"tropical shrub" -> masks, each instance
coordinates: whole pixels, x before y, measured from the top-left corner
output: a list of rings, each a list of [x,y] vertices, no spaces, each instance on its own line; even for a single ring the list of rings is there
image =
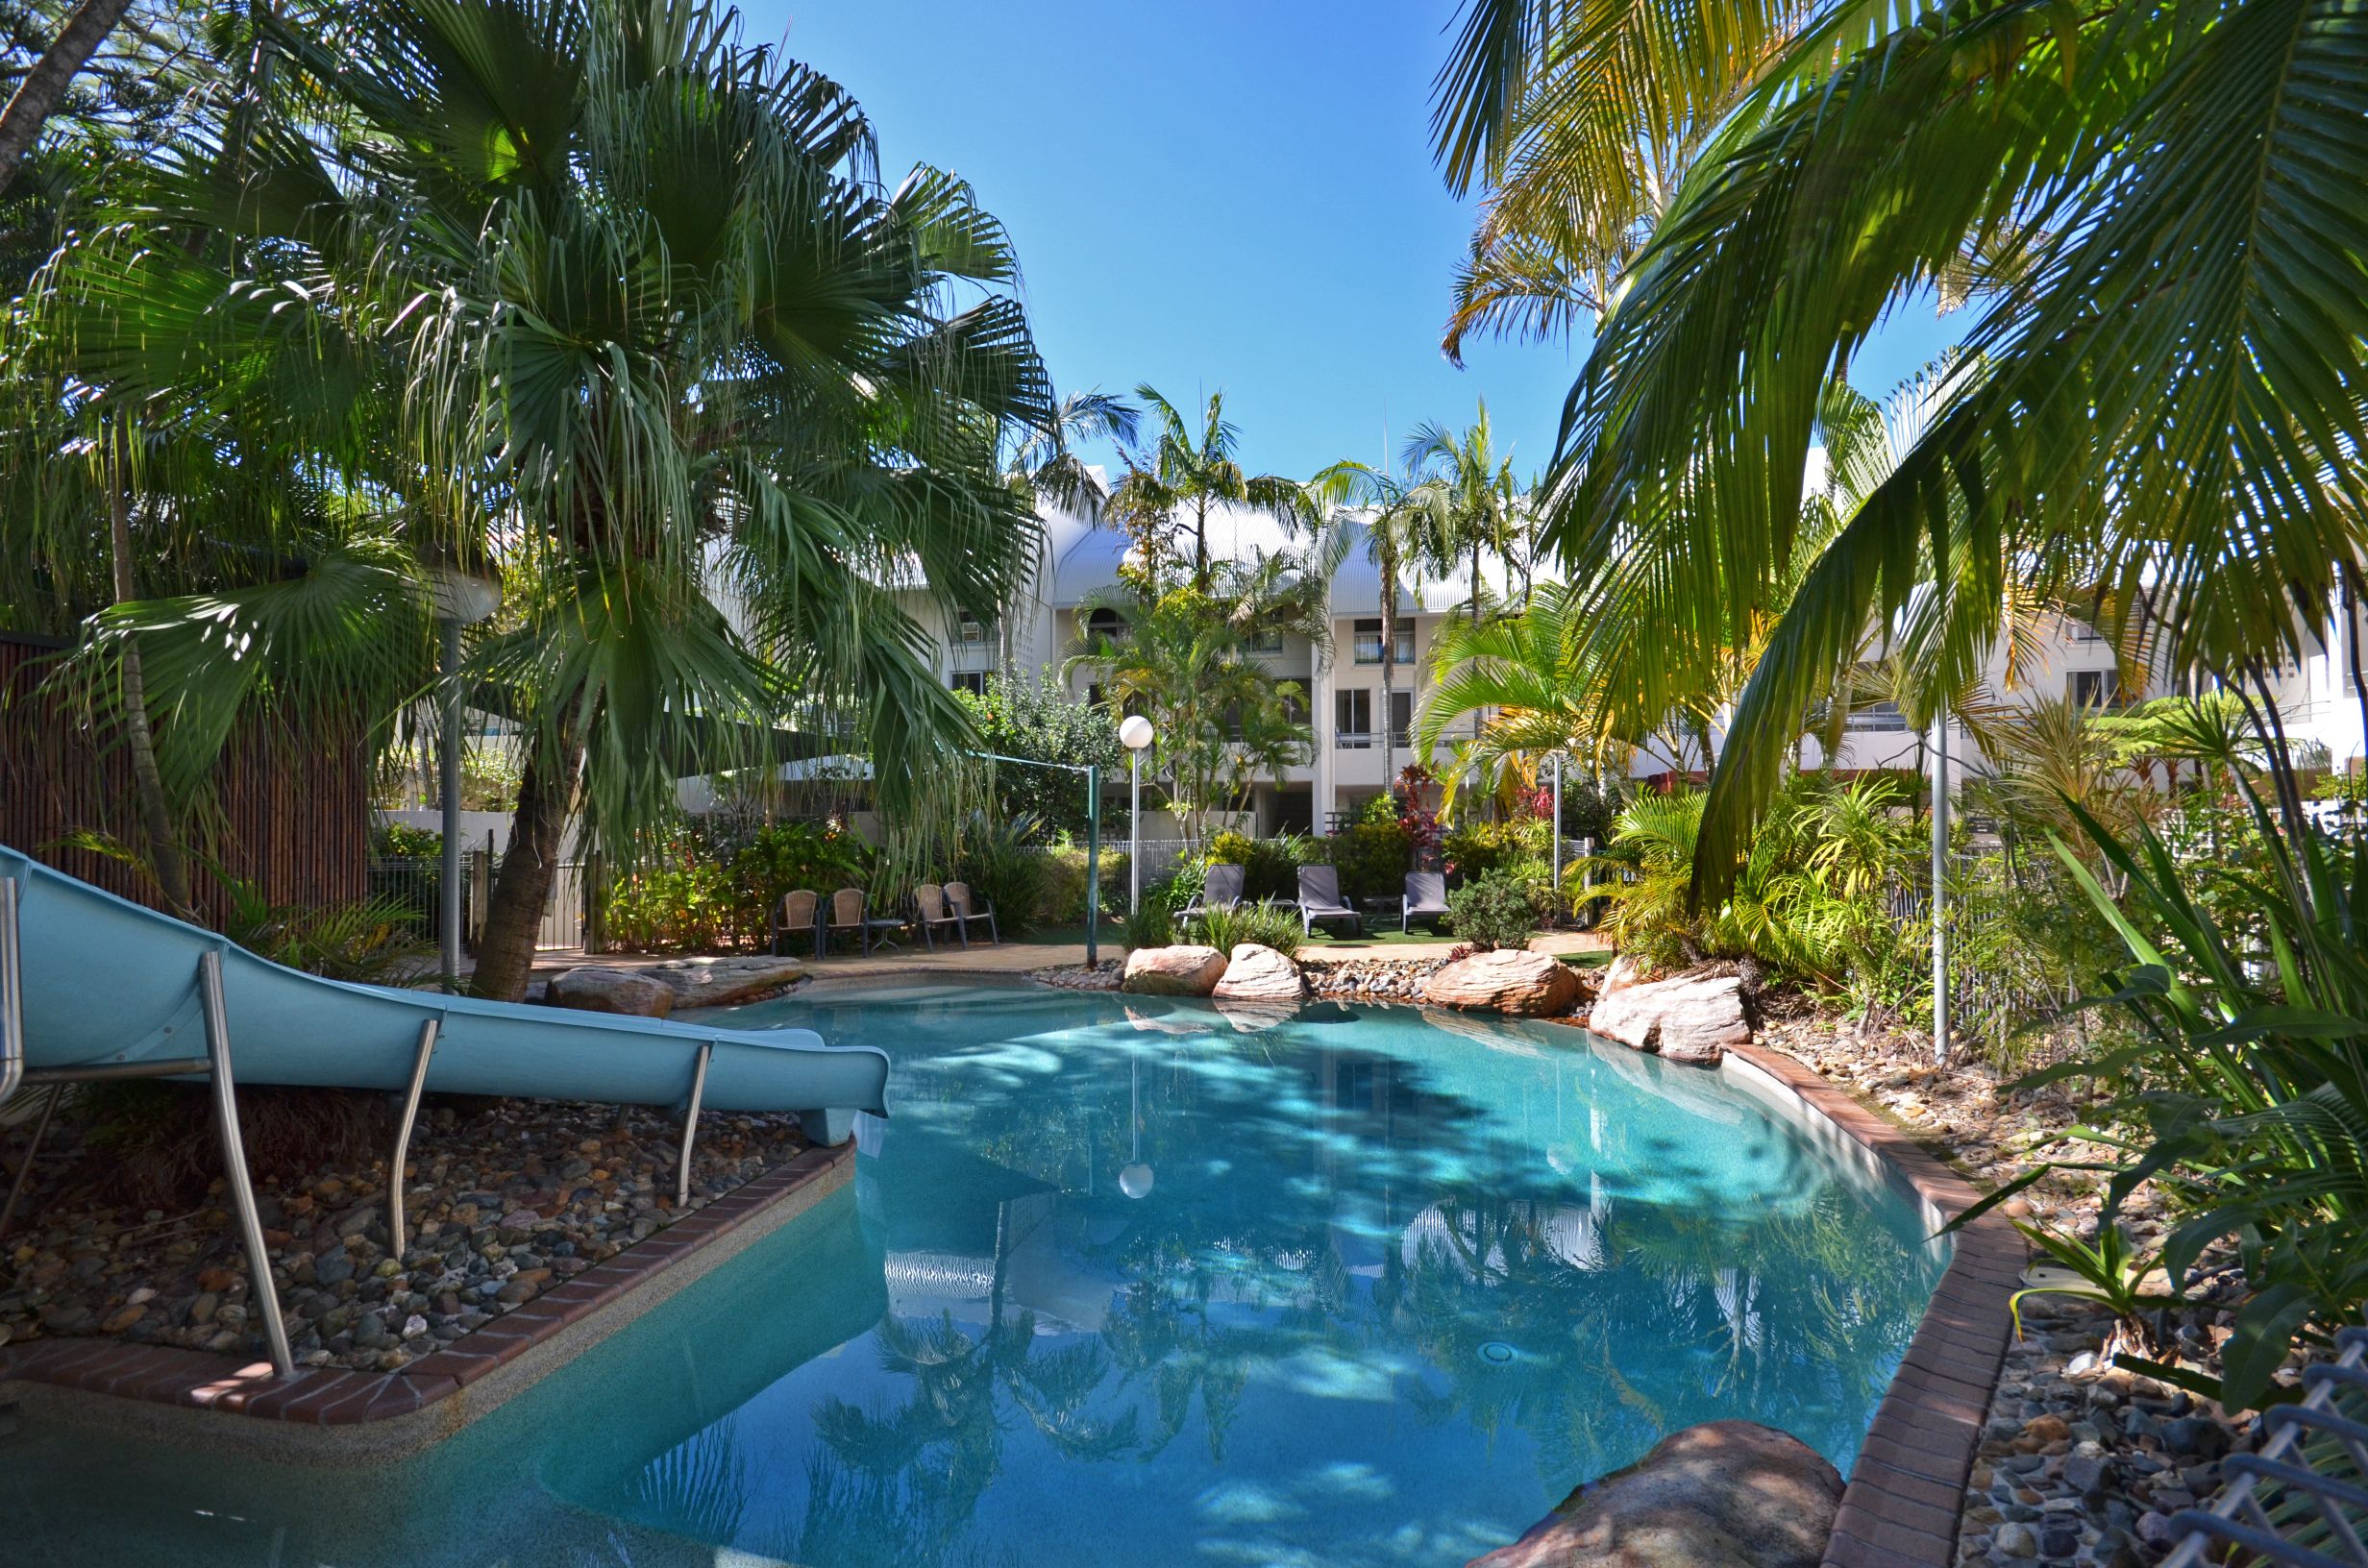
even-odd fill
[[[1295,957],[1304,942],[1305,926],[1295,909],[1282,905],[1247,901],[1230,910],[1213,910],[1196,919],[1195,940],[1227,954],[1246,942],[1270,947],[1288,957]]]
[[[376,824],[371,832],[370,852],[376,858],[435,860],[441,856],[442,835],[438,831],[392,821]]]
[[[2124,1013],[2137,1028],[2131,1043],[2031,1075],[2026,1084],[2084,1075],[2111,1091],[2102,1116],[2127,1130],[2095,1135],[2114,1172],[2101,1224],[2115,1224],[2118,1204],[2140,1180],[2151,1178],[2187,1217],[2169,1235],[2163,1257],[2174,1286],[2183,1285],[2208,1248],[2232,1247],[2253,1290],[2223,1351],[2223,1399],[2235,1409],[2259,1403],[2297,1340],[2318,1343],[2368,1305],[2368,944],[2354,899],[2368,883],[2368,849],[2339,846],[2310,828],[2283,834],[2239,773],[2237,779],[2272,862],[2264,872],[2178,862],[2159,835],[2143,825],[2128,845],[2088,818],[2087,838],[2127,887],[2117,901],[2071,850],[2058,846],[2062,863],[2125,946],[2090,1005]],[[2238,923],[2217,919],[2194,889],[2212,882],[2250,918]],[[2000,1191],[2001,1199],[2043,1171]]]
[[[1534,861],[1542,868],[1550,858],[1551,825],[1544,818],[1523,816],[1504,821],[1462,822],[1445,834],[1441,846],[1449,874],[1476,881],[1519,861]]]
[[[690,852],[674,860],[638,870],[616,880],[608,894],[604,919],[610,944],[630,951],[706,951],[729,945],[749,922],[750,901],[723,866]]]
[[[1611,844],[1575,875],[1588,895],[1608,899],[1607,928],[1616,944],[1656,966],[1678,966],[1718,958],[1750,958],[1788,977],[1837,991],[1886,972],[1902,948],[1903,929],[1888,915],[1888,893],[1914,875],[1922,846],[1912,818],[1899,812],[1898,790],[1888,779],[1871,778],[1838,786],[1800,777],[1777,799],[1720,904],[1697,909],[1691,899],[1704,796],[1691,789],[1638,796],[1616,818]]]
[[[768,931],[768,917],[785,894],[804,888],[826,895],[839,887],[862,882],[871,854],[860,839],[833,824],[777,822],[758,825],[734,843],[717,845],[727,859],[728,879],[737,901],[725,919],[734,938],[749,944],[761,942]]]
[[[1402,889],[1402,878],[1412,867],[1413,838],[1400,820],[1395,798],[1386,793],[1368,802],[1359,820],[1315,845],[1338,871],[1343,898],[1353,905],[1364,898],[1397,894]],[[1295,874],[1286,896],[1296,897]]]
[[[1500,872],[1466,884],[1448,894],[1449,920],[1456,938],[1481,950],[1526,948],[1536,930],[1537,917],[1528,886],[1511,874]]]
[[[1024,816],[991,821],[974,818],[965,831],[958,869],[976,900],[997,910],[999,928],[1004,936],[1024,935],[1035,928],[1050,879],[1045,855],[1031,842],[1043,834],[1043,825],[1036,818]]]
[[[1148,889],[1137,907],[1125,915],[1122,923],[1122,942],[1128,949],[1161,947],[1173,944],[1176,937],[1174,917],[1166,898],[1153,896]]]
[[[229,874],[213,865],[213,873],[230,897],[222,931],[233,943],[270,961],[337,980],[402,986],[425,977],[434,966],[435,949],[420,940],[416,908],[402,899],[383,896],[314,905],[272,903],[257,883]]]
[[[984,696],[961,694],[985,750],[1055,767],[997,764],[993,783],[997,812],[1005,820],[1030,819],[1040,824],[1040,838],[1067,837],[1082,841],[1089,829],[1086,778],[1069,769],[1098,765],[1106,793],[1124,783],[1128,759],[1108,713],[1077,701],[1058,685],[1042,679],[989,678]],[[1122,796],[1116,811],[1104,809],[1102,826],[1106,834],[1122,835],[1126,828]]]
[[[1315,840],[1294,834],[1270,839],[1254,839],[1227,830],[1213,837],[1206,859],[1210,865],[1238,865],[1245,869],[1245,897],[1251,900],[1296,898],[1296,871],[1303,865],[1321,863]]]

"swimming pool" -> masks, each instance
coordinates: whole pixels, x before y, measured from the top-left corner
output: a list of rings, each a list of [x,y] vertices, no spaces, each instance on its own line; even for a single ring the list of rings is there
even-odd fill
[[[0,1490],[26,1563],[159,1560],[287,1564],[797,1562],[826,1568],[898,1564],[1457,1564],[1517,1534],[1576,1483],[1634,1459],[1669,1430],[1733,1415],[1791,1431],[1846,1470],[1945,1262],[1906,1197],[1832,1157],[1788,1105],[1731,1073],[1667,1066],[1569,1029],[1323,1003],[1288,1014],[1013,988],[811,992],[735,1013],[738,1027],[802,1024],[893,1055],[892,1121],[864,1120],[854,1184],[429,1456],[373,1472],[319,1472],[146,1452],[71,1433],[30,1429],[0,1444]]]

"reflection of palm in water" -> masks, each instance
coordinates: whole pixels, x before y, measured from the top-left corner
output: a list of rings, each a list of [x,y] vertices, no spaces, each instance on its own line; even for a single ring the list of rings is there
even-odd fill
[[[911,1323],[890,1314],[876,1329],[883,1370],[911,1378],[911,1390],[898,1407],[860,1410],[836,1397],[824,1402],[814,1416],[825,1449],[810,1472],[807,1517],[798,1560],[852,1565],[943,1560],[1002,1465],[1005,1433],[999,1392],[1061,1457],[1077,1461],[1113,1458],[1134,1446],[1137,1420],[1131,1409],[1105,1423],[1087,1410],[1111,1367],[1105,1352],[1090,1341],[1050,1349],[1039,1347],[1034,1313],[1002,1314],[999,1280],[989,1325],[976,1338],[961,1331],[949,1312],[935,1322]]]
[[[1390,1378],[1390,1396],[1440,1426],[1461,1419],[1491,1446],[1508,1430],[1525,1433],[1546,1497],[1628,1460],[1679,1424],[1740,1413],[1786,1428],[1829,1454],[1849,1453],[1928,1292],[1932,1269],[1800,1150],[1774,1149],[1786,1208],[1738,1213],[1696,1147],[1630,1140],[1620,1119],[1588,1108],[1619,1100],[1599,1085],[1573,1099],[1572,1121],[1502,1142],[1471,1098],[1435,1090],[1425,1066],[1361,1051],[1279,1049],[1264,1036],[1257,1053],[1172,1051],[1136,1085],[1116,1051],[1067,1057],[1050,1086],[1000,1063],[985,1073],[946,1056],[908,1067],[903,1106],[966,1154],[1042,1184],[1072,1221],[1061,1247],[1082,1273],[1116,1279],[1098,1335],[1038,1343],[1036,1316],[1005,1308],[1001,1229],[984,1328],[889,1315],[876,1331],[882,1366],[900,1380],[895,1397],[861,1409],[834,1398],[820,1405],[798,1560],[849,1565],[965,1561],[964,1535],[1022,1431],[1069,1462],[1157,1461],[1199,1414],[1208,1465],[1220,1467],[1252,1384],[1289,1400],[1292,1359]],[[1111,1191],[1111,1172],[1138,1156],[1161,1170],[1156,1199],[1128,1205]],[[1197,1171],[1214,1149],[1255,1204],[1230,1200]],[[1651,1199],[1625,1180],[1583,1189],[1587,1168],[1650,1174]],[[1462,1169],[1443,1182],[1442,1150]]]
[[[1853,1223],[1843,1194],[1829,1189],[1795,1213],[1726,1221],[1627,1199],[1603,1211],[1468,1190],[1430,1207],[1362,1293],[1320,1231],[1271,1239],[1261,1257],[1197,1236],[1135,1236],[1101,1338],[1039,1349],[1033,1314],[1000,1315],[975,1339],[951,1321],[881,1323],[882,1365],[913,1380],[901,1405],[867,1412],[832,1400],[816,1416],[829,1456],[812,1479],[804,1560],[854,1563],[939,1560],[950,1551],[1003,1459],[1006,1405],[1069,1460],[1154,1459],[1200,1412],[1210,1462],[1220,1464],[1253,1371],[1314,1349],[1353,1352],[1394,1342],[1418,1350],[1431,1375],[1400,1384],[1399,1396],[1433,1424],[1460,1417],[1492,1440],[1508,1426],[1528,1435],[1549,1494],[1624,1463],[1675,1427],[1745,1409],[1823,1447],[1853,1440],[1905,1338],[1926,1282],[1890,1239]],[[1678,1398],[1657,1397],[1620,1370],[1644,1341],[1689,1354],[1698,1380]],[[825,1516],[898,1521],[893,1551],[878,1536],[843,1543]],[[1799,1381],[1804,1360],[1821,1370],[1807,1388]],[[1514,1353],[1501,1364],[1483,1352],[1501,1344]]]

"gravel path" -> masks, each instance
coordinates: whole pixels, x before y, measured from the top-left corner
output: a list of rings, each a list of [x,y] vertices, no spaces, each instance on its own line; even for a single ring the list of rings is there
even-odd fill
[[[806,1146],[794,1118],[710,1113],[701,1118],[689,1211],[674,1208],[677,1118],[612,1105],[519,1100],[428,1108],[413,1139],[406,1202],[410,1242],[401,1259],[388,1255],[383,1159],[361,1170],[322,1170],[258,1193],[276,1282],[299,1363],[390,1371],[447,1343],[799,1153]],[[0,1262],[0,1343],[49,1335],[112,1335],[133,1341],[249,1355],[263,1349],[243,1254],[217,1178],[206,1207],[188,1213],[136,1213],[91,1205],[56,1188],[68,1160],[52,1164],[48,1154]],[[73,1153],[71,1129],[52,1131],[62,1156]]]

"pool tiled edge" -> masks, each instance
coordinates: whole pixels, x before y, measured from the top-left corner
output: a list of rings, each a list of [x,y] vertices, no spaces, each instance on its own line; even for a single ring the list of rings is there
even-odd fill
[[[851,1180],[855,1153],[852,1139],[834,1148],[812,1148],[395,1373],[370,1373],[338,1368],[300,1369],[292,1378],[277,1378],[266,1362],[244,1363],[220,1354],[107,1339],[44,1339],[0,1349],[0,1389],[70,1402],[59,1409],[72,1418],[130,1414],[144,1405],[156,1419],[123,1423],[175,1435],[192,1435],[189,1418],[203,1419],[234,1447],[259,1447],[239,1439],[280,1424],[291,1439],[302,1429],[371,1428],[371,1439],[351,1444],[358,1451],[426,1446],[475,1419]],[[320,1453],[322,1444],[300,1440],[291,1446]],[[236,1424],[212,1420],[216,1414],[243,1417]],[[289,1446],[266,1439],[261,1448]]]
[[[2012,1325],[2007,1303],[2028,1260],[2027,1244],[2007,1219],[1993,1212],[1955,1234],[1952,1260],[1880,1406],[1849,1478],[1823,1561],[1826,1568],[1953,1568],[1964,1490]],[[1897,1128],[1790,1056],[1752,1044],[1732,1054],[1791,1093],[1906,1183],[1935,1219],[1949,1219],[1978,1201],[1978,1190]]]

